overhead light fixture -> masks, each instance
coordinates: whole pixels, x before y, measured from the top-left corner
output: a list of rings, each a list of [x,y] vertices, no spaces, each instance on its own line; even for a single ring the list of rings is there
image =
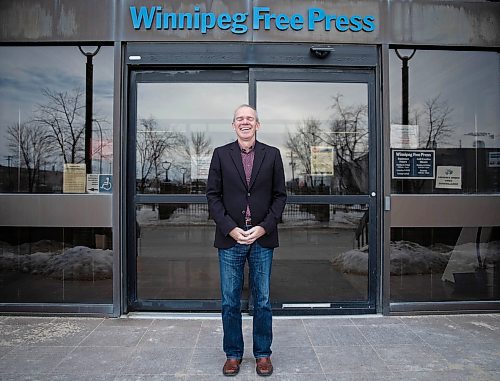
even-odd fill
[[[321,45],[323,46],[311,46],[310,50],[311,54],[315,56],[317,58],[323,59],[327,57],[330,53],[334,51],[334,47],[326,45]]]

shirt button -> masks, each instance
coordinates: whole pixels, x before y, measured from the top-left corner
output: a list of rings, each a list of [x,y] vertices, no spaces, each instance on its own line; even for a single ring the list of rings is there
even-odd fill
[[[246,212],[247,211],[243,210],[242,209],[241,214],[245,214]]]
[[[249,193],[247,193],[247,195],[249,198],[251,194]]]

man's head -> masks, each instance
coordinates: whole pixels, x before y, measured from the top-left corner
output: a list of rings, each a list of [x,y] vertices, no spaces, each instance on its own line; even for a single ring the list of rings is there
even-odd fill
[[[244,104],[245,105],[241,105],[235,110],[232,124],[235,131],[240,142],[245,142],[249,143],[255,141],[256,132],[260,127],[260,125],[257,112],[252,106]]]

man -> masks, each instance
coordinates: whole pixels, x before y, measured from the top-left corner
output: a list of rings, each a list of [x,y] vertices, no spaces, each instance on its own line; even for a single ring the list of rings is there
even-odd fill
[[[215,241],[214,246],[218,248],[222,296],[223,348],[227,359],[223,367],[223,374],[228,377],[238,374],[244,351],[240,302],[243,283],[245,261],[249,264],[249,282],[254,302],[253,335],[253,353],[256,360],[256,372],[261,376],[268,376],[272,374],[273,368],[270,357],[272,337],[272,314],[269,295],[272,257],[274,248],[278,246],[278,236],[277,225],[281,218],[286,201],[286,192],[283,165],[279,150],[256,140],[256,133],[260,126],[256,110],[248,105],[242,105],[235,109],[232,126],[237,136],[237,141],[215,149],[210,166],[206,192],[210,214],[216,224]]]

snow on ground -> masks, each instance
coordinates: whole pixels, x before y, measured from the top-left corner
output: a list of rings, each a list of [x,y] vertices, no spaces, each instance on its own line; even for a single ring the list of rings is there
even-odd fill
[[[352,211],[334,210],[330,208],[328,222],[322,222],[317,220],[315,215],[299,209],[299,205],[293,204],[285,206],[285,211],[283,215],[283,223],[279,226],[283,228],[294,227],[317,227],[346,228],[351,229],[357,226],[364,213],[363,211]],[[158,208],[153,209],[148,205],[143,207],[136,212],[137,223],[141,226],[187,225],[214,225],[214,223],[208,216],[208,205],[204,204],[191,204],[184,208],[178,208],[170,215],[168,219],[160,219]]]
[[[49,278],[69,280],[95,280],[110,279],[112,276],[113,258],[113,250],[92,249],[84,246],[78,246],[64,250],[36,251],[30,254],[18,249],[23,245],[16,247],[3,244],[3,251],[0,255],[0,269],[10,271],[19,271],[36,275],[41,275]],[[41,245],[39,242],[31,245],[35,247],[57,247],[61,245],[55,241],[48,245]]]
[[[391,275],[423,274],[434,273],[442,273],[449,269],[458,272],[475,271],[478,263],[475,243],[468,243],[451,247],[445,252],[446,246],[442,245],[430,249],[413,242],[405,241],[391,242],[391,260],[390,267]],[[344,273],[367,274],[368,264],[368,248],[366,247],[359,250],[355,249],[345,252],[329,260],[333,265]],[[500,241],[492,241],[492,242],[480,244],[480,251],[482,259],[488,265],[500,262]],[[452,278],[446,280],[452,281]]]

